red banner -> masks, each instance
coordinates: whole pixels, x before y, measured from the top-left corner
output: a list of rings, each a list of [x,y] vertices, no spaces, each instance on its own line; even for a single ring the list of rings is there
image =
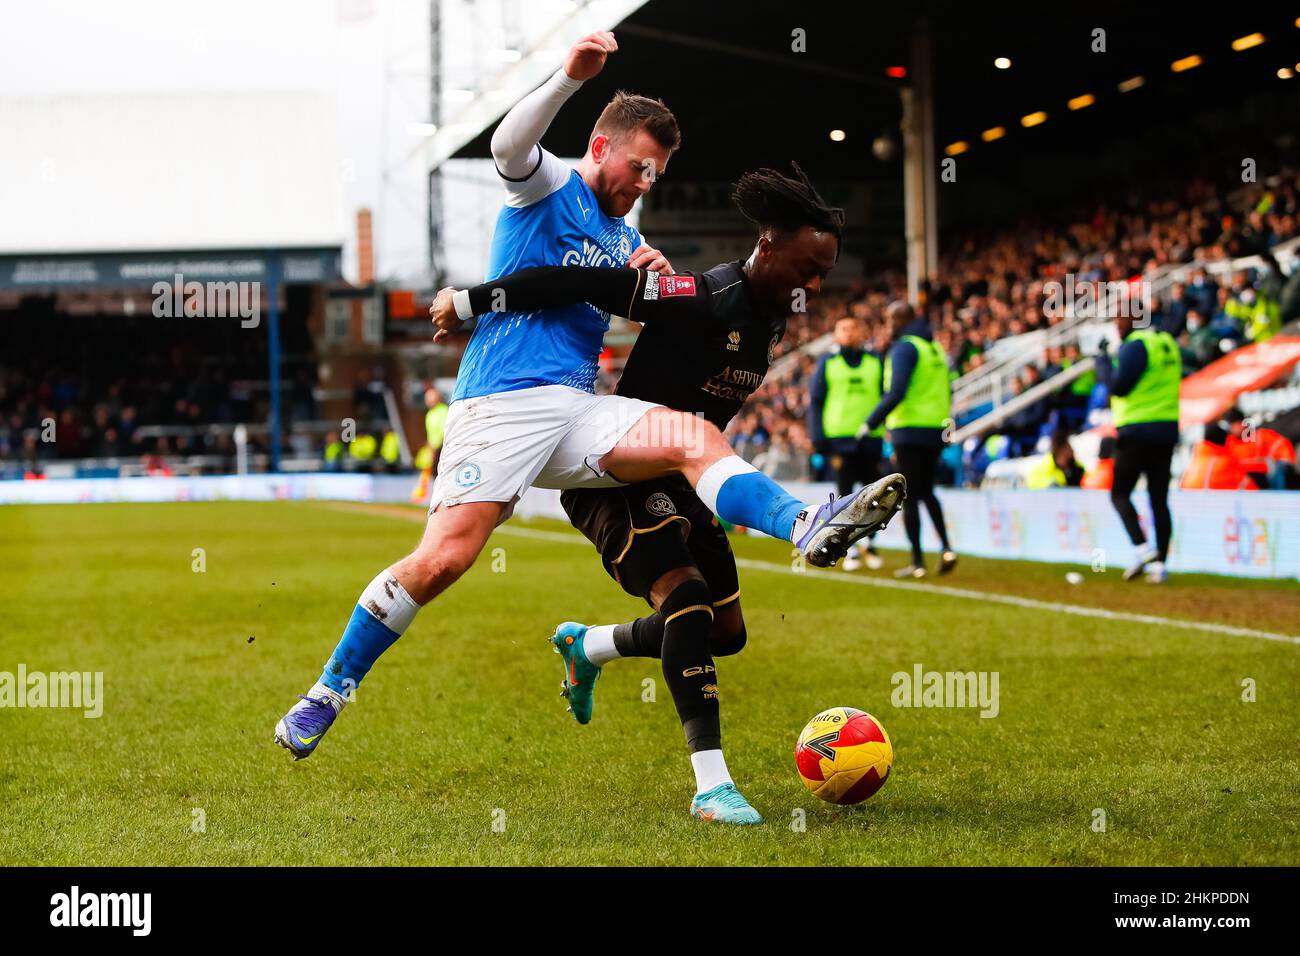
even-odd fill
[[[1244,392],[1266,387],[1286,375],[1300,359],[1300,338],[1277,336],[1263,343],[1248,345],[1237,349],[1183,380],[1180,391],[1180,425],[1184,428],[1217,420],[1224,412],[1236,403],[1238,395]]]

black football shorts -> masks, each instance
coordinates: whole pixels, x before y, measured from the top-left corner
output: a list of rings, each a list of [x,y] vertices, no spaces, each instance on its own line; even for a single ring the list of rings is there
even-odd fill
[[[680,567],[697,567],[712,591],[715,608],[739,599],[738,573],[725,529],[684,478],[677,476],[619,487],[564,490],[560,499],[572,524],[594,544],[608,573],[627,593],[648,600],[652,584],[664,574]]]

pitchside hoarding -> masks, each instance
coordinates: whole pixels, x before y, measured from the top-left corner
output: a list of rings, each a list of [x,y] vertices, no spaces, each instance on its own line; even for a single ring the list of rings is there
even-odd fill
[[[1088,569],[1094,567],[1121,568],[1129,565],[1134,553],[1106,492],[1071,489],[1036,491],[987,491],[939,489],[952,544],[959,553],[975,556],[1060,563]],[[1170,493],[1174,532],[1169,564],[1171,572],[1202,572],[1246,577],[1300,579],[1300,492],[1175,491]],[[567,518],[558,503],[558,493],[530,488],[517,507],[516,515]],[[806,501],[824,500],[834,489],[830,484],[789,484],[785,487]],[[908,547],[900,515],[876,540],[883,548]],[[1150,508],[1143,491],[1133,495],[1144,528],[1153,539]],[[941,547],[923,511],[923,544],[932,559]]]
[[[1134,554],[1106,492],[1071,489],[1039,491],[979,491],[939,489],[953,546],[966,555],[1060,563],[1086,568],[1126,566]],[[1268,579],[1300,579],[1300,492],[1175,492],[1170,493],[1175,528],[1169,565],[1172,572],[1201,572]],[[123,501],[320,500],[407,503],[413,480],[411,476],[375,476],[355,474],[303,474],[177,478],[53,479],[37,481],[0,481],[0,504],[66,504]],[[556,491],[529,488],[516,508],[517,517],[551,517],[567,522]],[[788,490],[807,501],[823,500],[833,488],[827,484],[791,484]],[[907,547],[900,516],[876,539],[885,548]],[[1144,493],[1134,495],[1143,526],[1150,532],[1152,519]],[[925,515],[922,519],[925,547],[932,556],[940,547]]]

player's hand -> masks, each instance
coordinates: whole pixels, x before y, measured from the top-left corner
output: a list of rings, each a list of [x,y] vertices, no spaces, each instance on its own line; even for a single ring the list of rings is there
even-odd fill
[[[431,320],[438,330],[435,334],[433,339],[435,343],[461,328],[464,322],[457,314],[452,299],[453,295],[457,290],[453,287],[445,287],[438,292],[429,310]]]
[[[613,33],[609,31],[598,31],[581,38],[569,51],[564,67],[566,74],[572,79],[583,81],[593,78],[602,70],[608,54],[619,50]]]
[[[630,268],[638,268],[663,274],[674,274],[673,268],[665,256],[657,250],[643,243],[632,254],[626,266]]]

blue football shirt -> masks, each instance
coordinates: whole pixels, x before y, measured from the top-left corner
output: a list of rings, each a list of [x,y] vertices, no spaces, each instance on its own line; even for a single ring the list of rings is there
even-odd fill
[[[609,314],[584,303],[531,312],[500,311],[481,315],[462,359],[452,401],[495,393],[556,384],[593,392],[604,333],[609,327]],[[638,231],[601,211],[594,194],[575,169],[564,186],[537,202],[523,207],[504,206],[499,215],[491,243],[488,281],[524,268],[543,266],[623,267],[642,240]]]

